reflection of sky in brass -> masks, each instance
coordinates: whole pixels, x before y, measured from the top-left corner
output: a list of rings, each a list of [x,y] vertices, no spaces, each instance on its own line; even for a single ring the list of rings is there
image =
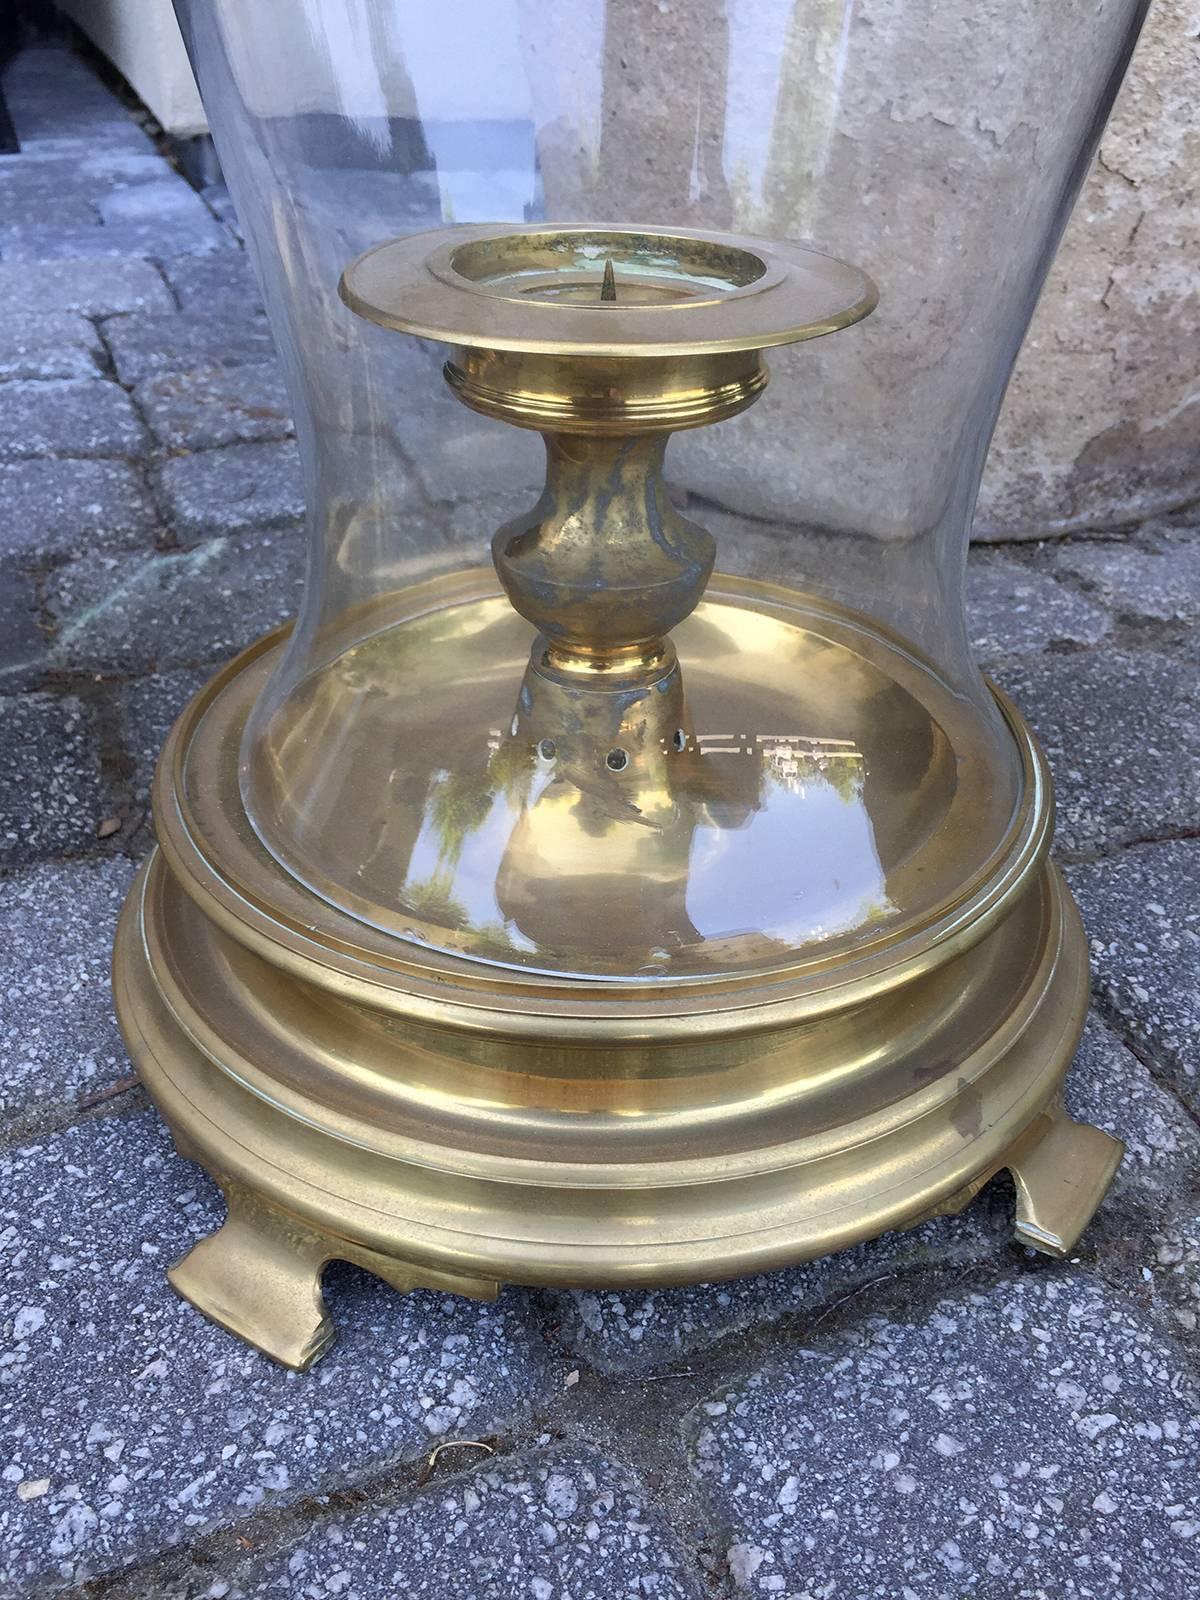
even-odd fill
[[[1009,814],[1010,798],[987,777],[974,716],[937,679],[864,627],[820,611],[818,627],[710,600],[678,630],[688,658],[690,708],[664,718],[638,748],[628,773],[607,770],[605,733],[579,744],[550,718],[513,730],[514,686],[528,662],[529,631],[499,595],[458,604],[458,576],[448,604],[374,631],[292,691],[248,749],[248,805],[261,836],[295,878],[368,924],[474,960],[602,978],[660,965],[665,976],[760,969],[888,932],[942,902],[957,880],[957,857],[944,841],[971,835],[984,852]],[[850,856],[860,840],[862,858],[830,873],[830,905],[817,902],[825,836],[829,851]],[[773,872],[743,865],[751,838],[771,858]],[[723,891],[692,882],[706,865],[726,881]],[[537,752],[541,741],[558,746],[552,766]]]
[[[887,917],[894,911],[863,798],[864,755],[850,740],[801,735],[756,735],[724,732],[694,735],[695,748],[715,760],[762,758],[758,804],[734,820],[697,806],[684,875],[682,906],[695,938],[720,941],[752,933],[795,945],[816,942]],[[576,792],[555,765],[489,728],[486,772],[470,768],[435,773],[427,792],[422,823],[409,860],[403,895],[413,913],[448,930],[469,931],[496,949],[535,955],[538,946],[501,907],[497,891],[505,856],[521,818],[540,803],[573,806]],[[668,944],[684,931],[663,927],[662,938]]]
[[[413,910],[432,921],[442,920],[429,914],[427,897],[444,881],[453,903],[454,917],[443,926],[492,931],[495,942],[532,954],[537,948],[501,910],[496,895],[497,874],[516,822],[528,805],[534,805],[553,777],[552,770],[533,771],[527,767],[528,777],[519,784],[502,784],[495,792],[475,773],[472,786],[483,802],[478,821],[460,836],[447,838],[436,808],[429,804],[410,859],[403,894]],[[489,764],[489,777],[495,777],[493,769],[498,751]],[[437,775],[442,782],[448,774]]]
[[[759,806],[739,829],[701,822],[693,832],[685,896],[688,916],[702,938],[712,940],[763,931],[791,945],[818,941],[880,919],[893,911],[870,820],[862,800],[862,758],[826,762],[800,758],[784,777],[765,770]]]

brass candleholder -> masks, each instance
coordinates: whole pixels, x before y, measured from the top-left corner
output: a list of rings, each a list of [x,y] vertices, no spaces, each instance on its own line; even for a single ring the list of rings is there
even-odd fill
[[[229,1219],[170,1272],[175,1287],[210,1317],[286,1364],[306,1367],[330,1342],[319,1274],[332,1257],[359,1263],[401,1289],[425,1284],[487,1298],[504,1282],[582,1286],[699,1281],[801,1261],[962,1206],[1002,1167],[1016,1178],[1018,1238],[1052,1253],[1069,1252],[1112,1177],[1122,1147],[1063,1115],[1059,1096],[1087,1005],[1087,954],[1076,912],[1048,858],[1053,798],[1043,759],[1017,711],[996,696],[1023,777],[1015,807],[993,781],[982,714],[877,618],[791,588],[716,575],[712,537],[670,504],[661,473],[669,433],[731,418],[763,393],[766,349],[849,328],[872,310],[876,291],[859,270],[795,245],[649,229],[461,227],[384,243],[345,270],[341,296],[361,318],[450,346],[445,379],[466,406],[545,435],[548,467],[542,499],[494,536],[494,572],[470,567],[391,591],[305,645],[315,666],[284,697],[272,691],[284,634],[257,643],[203,689],[168,738],[154,792],[159,845],[129,896],[114,959],[118,1010],[132,1055],[181,1148],[223,1186]]]

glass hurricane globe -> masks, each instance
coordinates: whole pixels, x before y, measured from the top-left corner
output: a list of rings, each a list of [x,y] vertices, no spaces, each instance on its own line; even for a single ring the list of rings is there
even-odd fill
[[[1027,725],[972,661],[962,595],[970,521],[984,456],[1017,347],[1146,8],[1137,0],[979,7],[905,0],[580,0],[452,0],[434,11],[411,0],[178,0],[186,39],[287,374],[307,485],[309,574],[296,624],[255,644],[202,690],[167,740],[155,787],[158,846],[128,900],[115,957],[118,1011],[135,1061],[181,1148],[222,1183],[229,1220],[170,1273],[199,1309],[285,1363],[307,1366],[332,1337],[318,1285],[329,1258],[354,1260],[401,1289],[427,1284],[488,1297],[504,1282],[573,1285],[698,1281],[802,1260],[964,1205],[997,1170],[1014,1174],[1017,1237],[1055,1254],[1072,1249],[1120,1160],[1117,1142],[1064,1116],[1060,1091],[1087,1005],[1087,956],[1076,911],[1050,862],[1052,782]]]

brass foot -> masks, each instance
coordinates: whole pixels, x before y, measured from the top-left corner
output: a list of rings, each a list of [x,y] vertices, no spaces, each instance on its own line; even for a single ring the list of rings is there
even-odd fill
[[[425,1288],[493,1301],[499,1293],[499,1281],[413,1265],[311,1228],[237,1184],[222,1182],[228,1209],[225,1224],[198,1244],[166,1273],[173,1288],[205,1316],[286,1367],[304,1372],[329,1350],[336,1333],[321,1290],[322,1269],[332,1260],[343,1260],[363,1268],[402,1293]]]
[[[1107,1191],[1126,1149],[1120,1141],[1090,1125],[1075,1122],[1057,1107],[1043,1121],[1045,1131],[1023,1144],[1019,1155],[1006,1163],[1016,1185],[1015,1238],[1021,1243],[1055,1257],[1069,1256]]]
[[[335,1333],[321,1290],[321,1273],[332,1253],[328,1241],[241,1189],[227,1188],[228,1216],[218,1231],[193,1247],[167,1274],[173,1288],[207,1317],[286,1367],[306,1371],[331,1345]]]

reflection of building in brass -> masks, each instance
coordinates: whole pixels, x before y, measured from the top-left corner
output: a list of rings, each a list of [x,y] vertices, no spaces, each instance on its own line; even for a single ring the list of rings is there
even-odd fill
[[[402,1289],[423,1283],[487,1297],[504,1281],[590,1285],[702,1280],[801,1260],[965,1204],[1000,1167],[1015,1174],[1018,1237],[1054,1254],[1070,1250],[1112,1176],[1121,1147],[1064,1117],[1058,1096],[1086,1006],[1087,957],[1074,908],[1047,859],[1053,805],[1043,759],[1011,706],[980,707],[950,689],[914,647],[869,616],[790,589],[722,577],[712,537],[668,500],[661,471],[670,432],[734,416],[764,391],[764,349],[849,327],[875,303],[863,274],[796,246],[690,234],[585,228],[452,229],[384,244],[346,269],[342,297],[359,316],[449,345],[446,380],[465,405],[545,435],[548,473],[540,500],[494,535],[494,574],[475,567],[381,594],[322,639],[322,666],[282,699],[269,687],[285,641],[266,639],[212,680],[171,733],[155,784],[159,842],[123,915],[115,987],[130,1050],[183,1151],[214,1173],[229,1199],[229,1221],[173,1270],[174,1284],[207,1314],[284,1362],[303,1367],[329,1343],[319,1273],[334,1256],[359,1263]],[[1023,776],[1015,806],[989,770],[990,716],[1007,730]]]

